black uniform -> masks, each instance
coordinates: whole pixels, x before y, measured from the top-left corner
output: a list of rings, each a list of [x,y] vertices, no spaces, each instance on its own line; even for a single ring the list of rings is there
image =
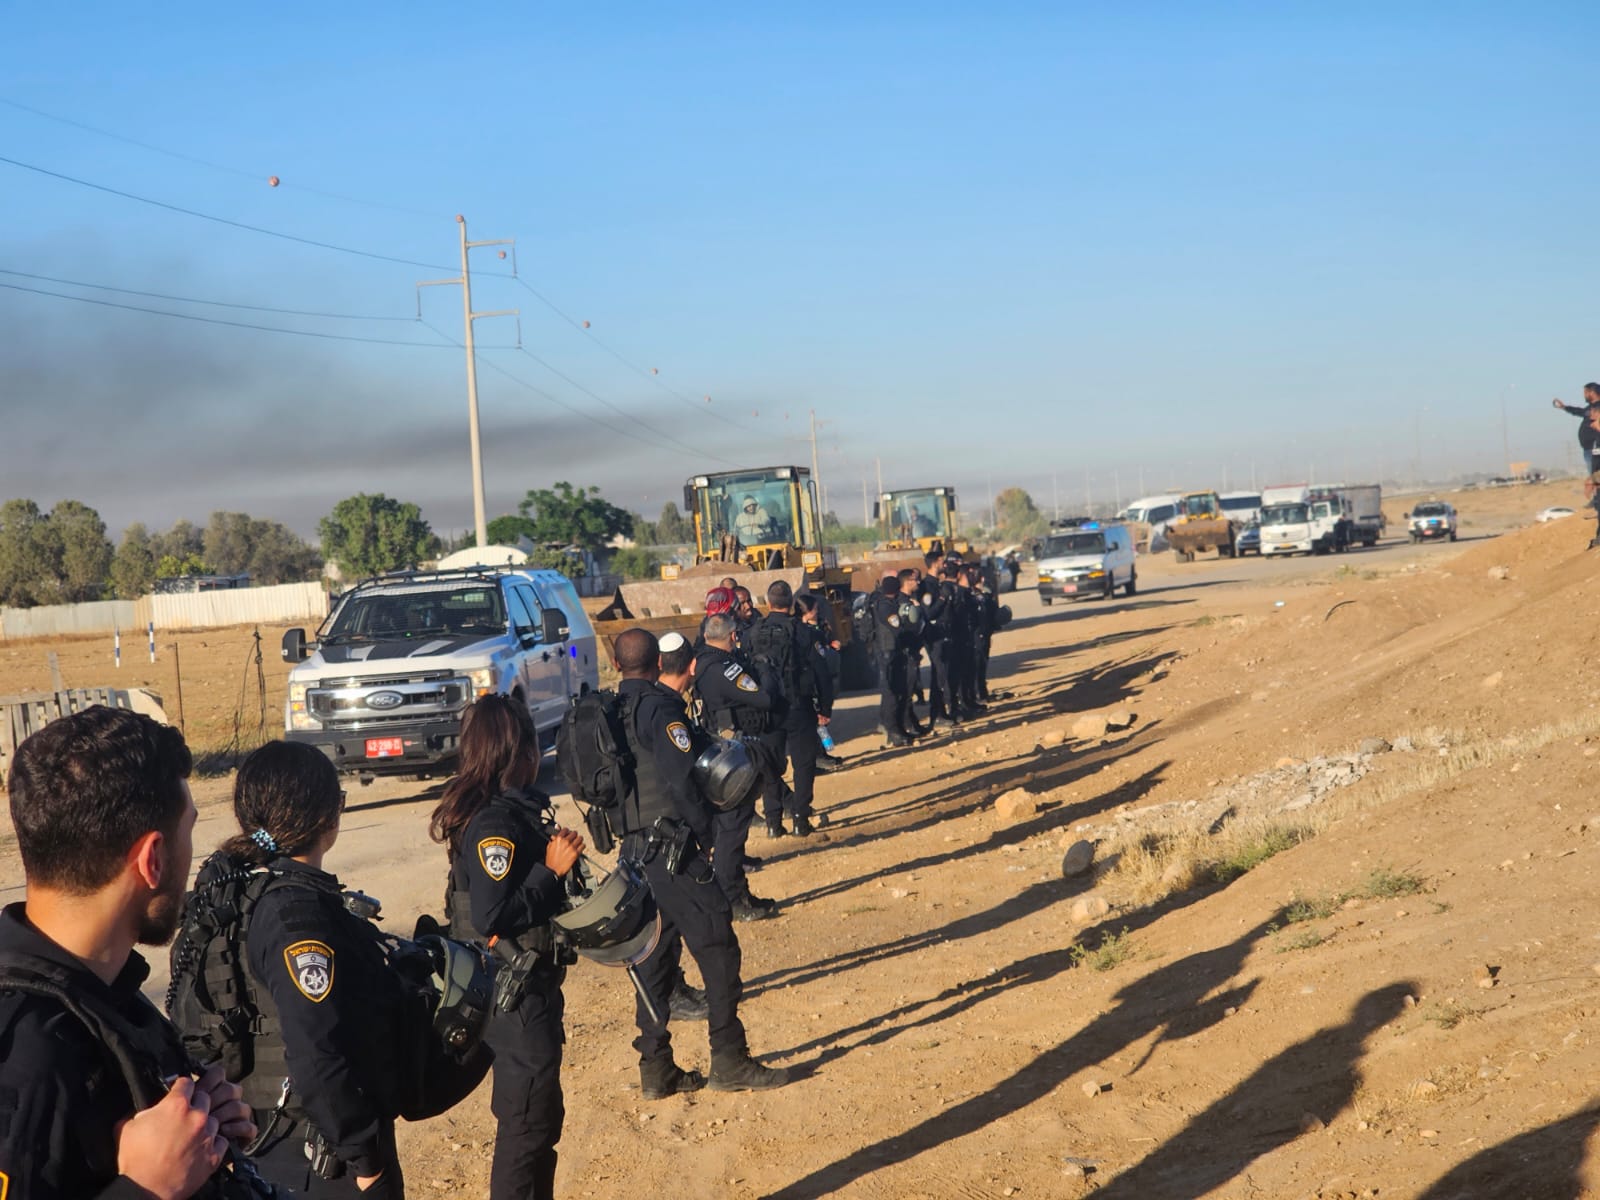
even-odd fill
[[[982,614],[979,594],[970,587],[963,587],[958,584],[955,588],[951,608],[951,681],[959,712],[968,717],[978,711],[977,680],[978,644]]]
[[[533,789],[494,796],[465,827],[451,866],[447,910],[452,938],[488,944],[493,940],[504,972],[515,959],[522,997],[510,1012],[495,1011],[485,1037],[494,1054],[491,1108],[498,1124],[490,1181],[492,1200],[552,1197],[564,1111],[560,1074],[564,1040],[562,984],[565,972],[549,922],[566,907],[566,884],[545,865],[545,854],[555,827],[548,796]]]
[[[707,731],[715,735],[745,734],[759,739],[769,734],[781,701],[769,688],[763,688],[757,671],[740,656],[707,644],[696,649],[696,688],[703,707],[703,720]],[[713,867],[716,879],[732,905],[753,903],[744,867],[745,850],[749,829],[755,813],[755,797],[731,810],[717,811],[714,816]],[[769,775],[782,776],[782,761],[771,762],[770,739],[764,745],[769,760],[765,765]]]
[[[397,1045],[407,998],[402,981],[389,967],[373,924],[345,910],[339,879],[324,871],[281,856],[268,865],[281,877],[256,903],[245,942],[249,975],[266,990],[260,1007],[274,1014],[292,1087],[289,1119],[280,1120],[254,1156],[264,1177],[307,1196],[387,1200],[404,1196],[403,1178],[395,1149],[394,1128],[400,1084]],[[345,1168],[342,1179],[327,1181],[312,1175],[306,1154],[308,1122]],[[354,1180],[382,1174],[383,1180],[362,1192]],[[247,1085],[247,1099],[264,1082],[259,1071]],[[257,1122],[265,1127],[265,1115],[257,1109]]]
[[[885,735],[892,741],[910,736],[915,719],[911,712],[910,680],[907,665],[908,650],[906,638],[902,636],[899,613],[902,596],[877,593],[872,600],[873,643],[869,648],[879,673],[880,695],[879,721]]]
[[[820,752],[816,721],[819,714],[831,716],[832,691],[825,664],[816,652],[811,634],[791,612],[772,612],[750,631],[745,644],[754,658],[771,664],[782,692],[784,705],[777,730],[770,736],[771,744],[790,764],[792,784],[787,794],[780,780],[768,783],[763,795],[763,813],[770,828],[779,824],[786,803],[797,833],[810,833],[817,756]],[[781,655],[771,653],[766,647],[786,644],[788,651]]]
[[[950,641],[950,593],[954,586],[941,578],[929,576],[920,581],[915,598],[922,607],[923,618],[921,639],[929,660],[929,719],[956,720],[956,707],[951,686]]]
[[[975,669],[975,693],[979,701],[987,702],[990,698],[987,677],[993,637],[999,628],[1000,616],[998,598],[986,586],[976,590],[977,608]]]
[[[143,1200],[148,1194],[117,1171],[117,1129],[138,1107],[122,1075],[88,1027],[53,1000],[0,989],[0,1181],[0,1194],[19,1200]],[[190,1069],[177,1031],[139,991],[150,969],[136,951],[109,986],[73,955],[30,926],[19,901],[0,912],[0,957],[62,986],[87,1008],[113,1016],[149,1065],[155,1083]]]
[[[617,689],[623,701],[625,732],[635,760],[634,788],[620,806],[621,854],[642,866],[661,914],[662,934],[656,949],[635,970],[657,1013],[668,1016],[671,992],[677,979],[682,947],[686,942],[704,978],[712,1056],[747,1054],[745,1030],[736,1013],[742,993],[740,950],[727,897],[714,882],[712,869],[696,848],[714,844],[713,810],[701,797],[691,777],[693,763],[707,736],[692,729],[682,698],[668,687],[642,679],[624,679]],[[671,1064],[671,1040],[666,1023],[654,1020],[642,1001],[636,1001],[636,1021],[640,1032],[635,1041],[644,1074]],[[686,826],[693,838],[677,875],[668,871],[666,849],[652,832]]]

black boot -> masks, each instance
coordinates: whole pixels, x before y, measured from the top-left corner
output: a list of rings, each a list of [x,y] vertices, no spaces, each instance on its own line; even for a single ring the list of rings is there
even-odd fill
[[[749,871],[758,870],[764,865],[764,859],[747,854],[742,855],[742,864],[745,870]]]
[[[706,1078],[697,1071],[683,1071],[669,1056],[640,1062],[641,1090],[645,1099],[655,1100],[665,1098],[676,1094],[697,1091],[706,1085]]]
[[[768,900],[759,900],[753,896],[742,898],[733,902],[731,908],[733,919],[739,922],[750,922],[776,918],[779,914],[776,903]]]
[[[904,748],[909,747],[913,744],[911,737],[905,734],[899,732],[886,734],[886,746],[893,748]]]
[[[766,836],[770,839],[780,838],[786,835],[781,816],[770,816],[765,819]]]
[[[704,991],[690,986],[681,978],[671,994],[669,1019],[681,1021],[701,1021],[709,1019],[709,1008]]]
[[[790,1079],[787,1069],[766,1067],[750,1057],[747,1048],[733,1052],[714,1052],[709,1086],[712,1090],[727,1091],[767,1090],[783,1086]]]
[[[797,815],[792,818],[793,832],[795,836],[803,838],[810,837],[814,831],[812,824],[807,817]]]

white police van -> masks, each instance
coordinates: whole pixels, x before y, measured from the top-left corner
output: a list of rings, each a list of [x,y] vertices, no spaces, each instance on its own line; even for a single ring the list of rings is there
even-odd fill
[[[310,644],[303,629],[290,629],[282,639],[282,658],[292,664],[284,715],[287,740],[317,745],[343,771],[370,773],[447,770],[457,755],[461,713],[476,698],[492,693],[514,696],[525,703],[547,748],[572,698],[598,687],[598,648],[594,631],[571,582],[557,571],[474,566],[455,570],[394,573],[364,582],[342,594]]]
[[[1042,604],[1049,606],[1056,598],[1077,599],[1085,596],[1110,598],[1120,586],[1129,597],[1137,592],[1137,578],[1133,543],[1127,526],[1084,520],[1069,527],[1055,527],[1037,545],[1035,556],[1038,572],[1038,593]]]

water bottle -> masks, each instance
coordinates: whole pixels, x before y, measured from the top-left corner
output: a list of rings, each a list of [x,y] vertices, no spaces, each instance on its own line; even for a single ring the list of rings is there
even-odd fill
[[[828,726],[818,726],[818,733],[819,739],[824,752],[828,754],[832,754],[834,749],[834,741]]]

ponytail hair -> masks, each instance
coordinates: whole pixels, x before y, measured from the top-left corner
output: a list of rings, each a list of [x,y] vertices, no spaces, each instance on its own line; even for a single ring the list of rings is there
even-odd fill
[[[223,843],[221,850],[229,856],[262,865],[279,856],[294,857],[308,853],[339,825],[344,799],[336,769],[326,755],[311,745],[281,741],[270,742],[251,753],[240,767],[234,785],[233,807],[242,832]]]
[[[457,853],[461,836],[467,826],[490,799],[501,792],[531,785],[537,780],[540,752],[538,735],[529,712],[520,698],[491,693],[474,702],[466,711],[461,724],[458,771],[446,784],[441,799],[430,818],[430,835],[435,842],[447,845],[452,857]]]

